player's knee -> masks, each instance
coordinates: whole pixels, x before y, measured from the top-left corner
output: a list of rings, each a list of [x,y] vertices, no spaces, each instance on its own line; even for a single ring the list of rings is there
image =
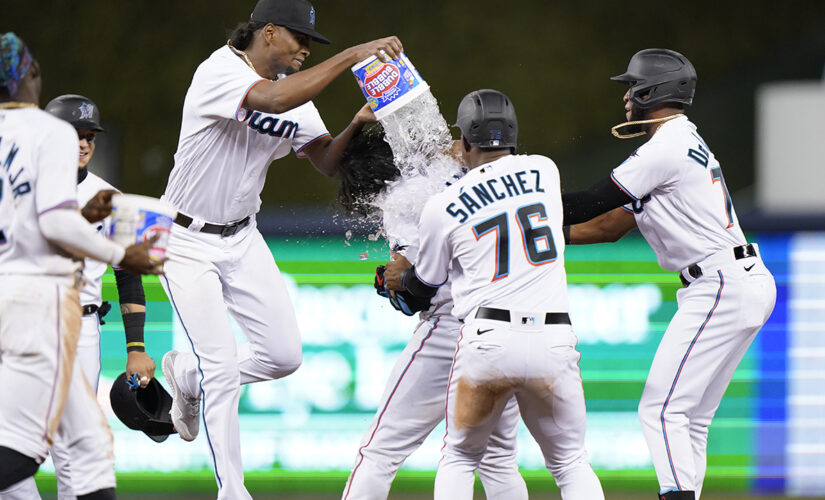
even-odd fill
[[[643,426],[649,425],[653,425],[661,420],[665,407],[664,402],[659,398],[654,396],[654,392],[650,391],[646,389],[643,393],[638,406],[638,416]]]
[[[0,446],[0,491],[8,489],[8,488],[33,475],[39,469],[39,464],[32,458],[22,454],[10,448]]]
[[[579,451],[562,458],[553,460],[546,460],[545,466],[557,482],[562,481],[571,473],[584,469],[591,469],[585,450],[579,450]]]
[[[258,353],[252,354],[256,361],[264,367],[270,377],[274,379],[283,377],[294,373],[301,365],[303,360],[301,348],[299,344],[296,348],[292,348],[271,350],[266,353]]]

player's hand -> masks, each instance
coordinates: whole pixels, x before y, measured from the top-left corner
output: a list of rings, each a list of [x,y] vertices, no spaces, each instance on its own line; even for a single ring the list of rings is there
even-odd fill
[[[396,36],[391,36],[355,46],[350,48],[353,56],[353,63],[359,62],[371,56],[377,56],[382,62],[387,62],[392,59],[398,59],[403,49],[401,42]]]
[[[111,213],[112,205],[111,199],[113,195],[118,193],[119,191],[108,189],[98,191],[86,204],[81,210],[81,213],[85,219],[91,223],[97,222],[105,218]]]
[[[125,254],[122,261],[117,266],[123,269],[136,274],[162,274],[162,264],[167,259],[157,260],[150,257],[149,251],[155,242],[161,237],[157,233],[153,237],[143,242],[131,245],[125,249]]]
[[[385,289],[393,291],[401,291],[405,289],[402,286],[402,276],[405,271],[413,266],[406,257],[400,253],[392,252],[392,260],[386,264],[384,273],[385,285]]]
[[[361,125],[369,123],[376,123],[377,119],[368,103],[367,103],[357,112],[352,121],[356,125]]]
[[[126,370],[127,376],[130,376],[136,373],[141,387],[145,387],[154,376],[155,366],[153,359],[144,352],[132,351],[127,354],[127,359]]]

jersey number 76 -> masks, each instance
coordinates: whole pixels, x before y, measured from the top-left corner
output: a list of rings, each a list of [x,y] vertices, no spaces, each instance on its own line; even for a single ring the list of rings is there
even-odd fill
[[[558,256],[550,227],[546,225],[535,226],[534,222],[547,222],[547,212],[543,203],[536,203],[516,209],[515,220],[520,230],[525,257],[530,264],[537,266],[555,261]],[[510,269],[509,249],[510,233],[508,212],[503,212],[472,227],[476,240],[489,234],[496,233],[496,266],[494,275],[491,281],[495,281],[507,277]],[[541,250],[539,247],[539,243],[543,243]]]

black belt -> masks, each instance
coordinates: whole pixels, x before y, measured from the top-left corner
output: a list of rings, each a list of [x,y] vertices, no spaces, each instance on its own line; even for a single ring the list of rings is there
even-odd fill
[[[733,252],[735,260],[739,260],[751,257],[756,257],[757,255],[756,251],[752,244],[738,246],[733,248]],[[695,280],[703,276],[703,272],[697,263],[687,267],[688,274]],[[680,280],[685,288],[692,282],[688,282],[681,272],[679,274]]]
[[[99,306],[95,304],[90,304],[86,305],[82,305],[83,316],[89,315],[91,315],[97,313]]]
[[[501,309],[486,307],[480,307],[476,313],[475,318],[480,319],[498,320],[499,321],[510,322],[511,318],[510,311]],[[553,324],[565,324],[570,325],[571,323],[568,313],[564,312],[565,313],[545,313],[544,324],[548,325]],[[522,323],[527,324],[527,317],[522,317]]]
[[[222,225],[207,223],[206,222],[199,231],[200,232],[212,234],[218,234],[224,237],[231,236],[237,233],[242,228],[249,224],[250,220],[250,216],[248,216],[243,219],[229,224]],[[188,228],[193,223],[193,218],[179,212],[174,221],[178,225]]]

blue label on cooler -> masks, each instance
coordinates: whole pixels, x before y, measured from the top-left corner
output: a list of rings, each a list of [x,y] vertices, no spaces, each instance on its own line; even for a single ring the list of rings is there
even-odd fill
[[[407,57],[402,53],[399,59],[394,59],[387,62],[383,62],[374,56],[354,66],[352,70],[363,93],[373,111],[380,117],[380,111],[394,103],[402,105],[421,93],[412,91],[423,85],[427,86]]]
[[[140,210],[140,218],[137,229],[137,241],[144,241],[158,232],[164,233],[168,233],[171,227],[172,219],[166,215],[151,211]]]

